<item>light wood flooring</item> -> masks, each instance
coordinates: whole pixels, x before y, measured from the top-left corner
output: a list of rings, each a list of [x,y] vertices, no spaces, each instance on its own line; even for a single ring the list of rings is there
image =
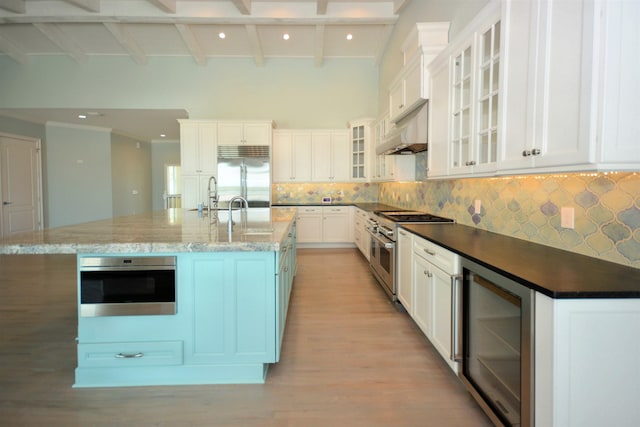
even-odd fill
[[[76,314],[75,256],[57,255],[35,256],[0,256],[0,426],[321,426],[406,427],[490,426],[488,420],[409,317],[396,310],[370,275],[365,261],[355,249],[300,249],[298,253],[298,274],[295,280],[280,363],[271,368],[265,385],[223,385],[74,389]]]

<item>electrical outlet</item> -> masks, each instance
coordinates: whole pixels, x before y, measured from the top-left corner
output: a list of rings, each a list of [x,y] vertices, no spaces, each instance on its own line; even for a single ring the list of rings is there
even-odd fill
[[[481,200],[477,199],[474,202],[474,213],[476,214],[480,214],[481,210]]]
[[[575,228],[574,221],[574,208],[572,207],[562,207],[561,210],[561,227],[566,228],[573,229]]]

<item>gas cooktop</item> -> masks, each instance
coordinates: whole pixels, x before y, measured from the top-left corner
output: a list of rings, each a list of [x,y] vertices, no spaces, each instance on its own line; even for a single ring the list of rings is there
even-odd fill
[[[452,219],[446,218],[434,215],[427,213],[416,211],[382,211],[375,214],[394,222],[418,222],[441,223],[451,223],[455,221]]]

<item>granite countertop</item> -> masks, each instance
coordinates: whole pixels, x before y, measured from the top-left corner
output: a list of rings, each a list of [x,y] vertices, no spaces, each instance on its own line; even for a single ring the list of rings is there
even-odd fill
[[[0,240],[0,254],[40,254],[59,253],[64,254],[87,253],[162,253],[240,251],[278,251],[289,230],[296,213],[295,209],[251,208],[247,210],[245,229],[241,225],[241,212],[236,210],[232,213],[236,224],[230,240],[227,225],[228,211],[219,211],[211,217],[204,213],[180,209],[172,209],[53,228],[35,232],[22,233]]]
[[[554,298],[640,298],[640,269],[600,260],[595,258],[526,241],[458,224],[406,224],[403,228],[526,286]]]

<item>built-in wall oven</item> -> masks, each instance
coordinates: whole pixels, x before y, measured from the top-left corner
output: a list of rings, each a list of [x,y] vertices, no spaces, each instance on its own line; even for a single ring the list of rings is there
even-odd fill
[[[400,210],[393,211],[377,211],[370,215],[367,224],[370,241],[370,270],[390,299],[395,302],[397,300],[396,253],[397,229],[399,225],[413,223],[453,223],[453,220],[418,211]]]
[[[80,316],[85,317],[108,316],[146,315],[168,315],[176,313],[176,256],[113,257],[79,257],[79,286]]]
[[[470,260],[462,258],[463,278],[461,316],[461,368],[459,375],[471,394],[495,424],[499,426],[511,426],[534,427],[534,366],[533,362],[534,330],[534,291],[516,282]]]

